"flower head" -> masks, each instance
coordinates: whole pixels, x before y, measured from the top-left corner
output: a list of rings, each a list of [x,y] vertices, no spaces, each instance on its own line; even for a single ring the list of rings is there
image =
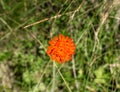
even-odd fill
[[[76,46],[75,45],[72,40],[72,39],[67,36],[66,37],[61,34],[59,36],[55,36],[54,38],[49,41],[50,46],[48,46],[47,53],[50,57],[51,59],[59,63],[63,63],[68,61],[71,60],[72,55],[75,53]]]

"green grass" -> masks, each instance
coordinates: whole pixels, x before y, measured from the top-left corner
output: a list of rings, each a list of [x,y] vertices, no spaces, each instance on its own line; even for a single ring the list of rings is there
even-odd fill
[[[119,25],[120,17],[120,0],[82,0],[42,0],[30,0],[32,1],[24,0],[13,0],[9,1],[5,0],[1,0],[0,3],[0,92],[120,92],[120,46],[120,23]],[[76,52],[71,61],[63,64],[53,63],[47,55],[46,50],[50,39],[58,34],[62,34],[69,37],[73,38],[76,45]]]

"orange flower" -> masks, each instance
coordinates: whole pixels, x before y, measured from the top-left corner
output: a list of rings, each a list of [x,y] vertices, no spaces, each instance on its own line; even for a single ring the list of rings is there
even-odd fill
[[[48,46],[47,53],[50,57],[51,59],[59,63],[63,63],[68,61],[71,60],[72,55],[75,53],[76,46],[75,45],[72,40],[72,39],[67,36],[66,37],[61,34],[60,35],[55,37],[49,41],[50,46]]]

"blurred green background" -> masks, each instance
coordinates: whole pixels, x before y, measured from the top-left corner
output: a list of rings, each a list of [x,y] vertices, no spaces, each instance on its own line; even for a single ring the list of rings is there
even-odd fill
[[[0,0],[0,92],[120,92],[120,0]],[[46,50],[50,39],[58,34],[62,34],[69,37],[73,38],[76,45],[76,53],[73,57],[71,61],[63,64],[54,64],[46,54]]]

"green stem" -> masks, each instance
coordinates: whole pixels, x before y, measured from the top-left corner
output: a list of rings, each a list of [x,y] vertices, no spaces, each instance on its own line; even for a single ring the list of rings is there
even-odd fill
[[[55,90],[55,62],[53,60],[53,80],[51,92],[54,92]]]

